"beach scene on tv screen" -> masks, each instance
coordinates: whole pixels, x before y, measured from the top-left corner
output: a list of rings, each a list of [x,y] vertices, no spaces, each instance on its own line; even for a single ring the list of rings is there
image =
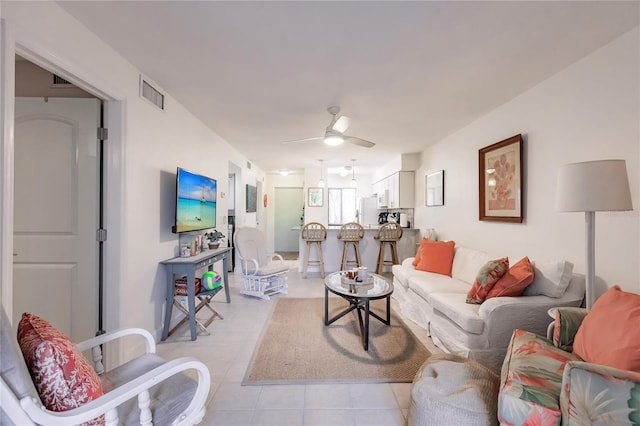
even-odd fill
[[[177,232],[182,232],[216,227],[216,181],[209,178],[181,170],[178,178],[176,218],[176,222]]]

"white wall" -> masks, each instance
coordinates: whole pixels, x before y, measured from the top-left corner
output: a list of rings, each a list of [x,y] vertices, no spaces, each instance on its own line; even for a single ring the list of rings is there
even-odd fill
[[[39,53],[44,53],[58,65],[71,70],[94,85],[112,93],[118,93],[117,100],[123,101],[125,125],[123,147],[124,171],[123,246],[119,254],[123,279],[118,289],[108,289],[120,295],[120,317],[114,321],[119,327],[134,326],[155,331],[157,336],[162,325],[165,290],[165,272],[157,262],[177,255],[178,236],[170,232],[174,217],[175,170],[179,166],[217,179],[220,192],[227,192],[229,161],[242,166],[242,185],[264,179],[264,173],[257,168],[246,169],[247,160],[228,143],[198,120],[167,93],[165,111],[160,111],[138,97],[139,71],[53,2],[3,2],[2,17],[15,38],[16,44]],[[237,196],[238,224],[243,225],[256,224],[255,215],[244,217],[244,197]],[[225,232],[224,219],[227,214],[227,199],[218,197],[218,225]],[[118,210],[111,205],[107,215],[119,215]]]
[[[616,284],[629,291],[640,292],[638,263],[639,255],[639,151],[640,139],[639,32],[636,28],[480,119],[424,151],[422,165],[416,174],[416,225],[422,229],[435,228],[440,239],[454,240],[459,244],[481,249],[497,255],[528,256],[533,259],[563,258],[574,262],[576,272],[585,273],[584,214],[555,212],[553,206],[557,167],[566,163],[619,157],[626,160],[635,211],[596,214],[596,274],[609,286]],[[525,222],[521,224],[479,222],[478,217],[478,149],[507,138],[522,132],[525,142],[524,158],[525,166]],[[440,169],[445,169],[445,207],[424,207],[424,174]],[[514,66],[513,72],[527,72]]]

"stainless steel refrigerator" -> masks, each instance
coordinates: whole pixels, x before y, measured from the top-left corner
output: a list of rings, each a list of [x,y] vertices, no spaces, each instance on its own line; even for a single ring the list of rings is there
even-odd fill
[[[358,200],[358,222],[365,227],[369,225],[374,226],[378,226],[378,219],[377,198],[374,196],[370,197],[363,197]]]

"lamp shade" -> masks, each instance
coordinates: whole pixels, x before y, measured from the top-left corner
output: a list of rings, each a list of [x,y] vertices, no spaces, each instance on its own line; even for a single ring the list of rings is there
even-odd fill
[[[555,201],[555,210],[569,212],[622,211],[633,210],[625,161],[621,160],[601,160],[568,164],[560,167],[558,171]]]

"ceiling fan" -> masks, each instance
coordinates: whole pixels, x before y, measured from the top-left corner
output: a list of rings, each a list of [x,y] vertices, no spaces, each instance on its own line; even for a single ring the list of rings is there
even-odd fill
[[[316,137],[286,141],[281,143],[286,144],[308,142],[319,140],[323,140],[325,144],[332,146],[338,146],[345,142],[368,148],[375,146],[375,143],[356,137],[344,134],[350,123],[350,119],[343,115],[339,116],[340,108],[337,106],[331,106],[326,110],[333,116],[325,131],[325,135]]]

